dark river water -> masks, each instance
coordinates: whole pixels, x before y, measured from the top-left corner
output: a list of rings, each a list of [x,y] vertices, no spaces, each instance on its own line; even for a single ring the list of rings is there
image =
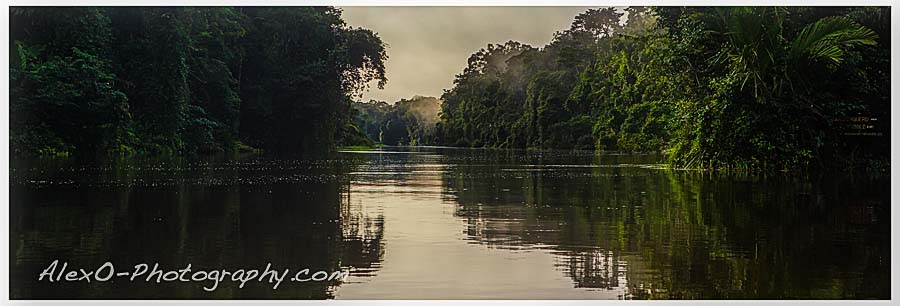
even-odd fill
[[[142,299],[783,299],[890,298],[890,178],[847,173],[746,175],[664,170],[655,155],[595,155],[588,153],[426,148],[390,148],[388,152],[342,152],[326,159],[288,160],[257,157],[214,161],[124,161],[95,164],[66,160],[13,161],[11,173],[10,298]],[[110,261],[117,271],[132,271],[141,263],[175,271],[191,264],[193,270],[264,270],[269,262],[276,270],[349,271],[349,276],[322,281],[284,282],[275,290],[270,283],[252,280],[239,289],[240,282],[222,281],[214,291],[203,290],[211,281],[151,281],[116,276],[107,281],[49,281],[38,277],[55,260],[71,269],[95,270]]]

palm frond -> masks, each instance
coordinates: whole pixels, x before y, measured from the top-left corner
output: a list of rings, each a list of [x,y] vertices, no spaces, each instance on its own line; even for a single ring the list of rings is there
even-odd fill
[[[873,31],[844,16],[825,17],[804,28],[800,33],[791,43],[789,47],[789,58],[794,62],[806,62],[818,60],[824,60],[836,64],[843,60],[846,49],[855,45],[876,45],[877,34]]]

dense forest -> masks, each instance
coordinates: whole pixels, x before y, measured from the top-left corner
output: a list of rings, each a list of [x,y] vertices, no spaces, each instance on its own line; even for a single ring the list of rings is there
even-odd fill
[[[361,133],[375,143],[389,145],[433,145],[437,143],[435,138],[437,134],[436,126],[438,122],[442,102],[433,97],[415,96],[410,99],[402,99],[392,104],[381,101],[357,102],[353,103],[354,116]]]
[[[395,102],[356,102],[370,85],[385,85],[386,44],[372,31],[346,25],[339,9],[328,7],[247,7],[77,8],[11,8],[10,129],[11,150],[14,155],[58,155],[205,154],[246,150],[308,154],[333,150],[336,146],[409,145],[553,149],[665,153],[674,168],[788,169],[812,166],[886,166],[889,152],[890,94],[890,10],[886,7],[641,7],[592,9],[576,16],[569,29],[557,32],[546,46],[536,47],[513,41],[490,45],[471,55],[466,66],[440,98],[418,96]]]
[[[638,152],[665,152],[674,167],[698,168],[783,169],[811,166],[831,166],[836,162],[887,161],[889,150],[890,82],[889,78],[890,28],[889,8],[787,7],[661,7],[653,8],[631,7],[621,11],[610,8],[592,9],[577,16],[568,30],[557,32],[549,44],[540,48],[512,41],[490,45],[470,56],[467,67],[456,78],[452,88],[445,91],[436,142],[454,146],[575,149]]]
[[[12,154],[107,156],[113,154],[206,154],[252,148],[301,154],[329,150],[353,119],[349,116],[351,98],[365,90],[371,80],[384,86],[385,45],[373,31],[345,25],[339,9],[327,7],[201,7],[71,7],[67,8],[11,8],[10,129]]]

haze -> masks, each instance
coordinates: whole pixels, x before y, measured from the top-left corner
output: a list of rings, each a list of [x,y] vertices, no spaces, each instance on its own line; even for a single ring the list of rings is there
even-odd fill
[[[439,97],[445,88],[450,88],[455,75],[461,72],[466,65],[469,56],[489,43],[500,43],[513,40],[541,48],[551,40],[554,32],[567,29],[576,15],[589,9],[588,7],[342,7],[344,20],[351,26],[368,28],[376,32],[388,46],[387,51],[389,58],[386,64],[388,83],[382,91],[372,84],[371,89],[363,95],[362,101],[379,100],[390,103],[417,95]]]

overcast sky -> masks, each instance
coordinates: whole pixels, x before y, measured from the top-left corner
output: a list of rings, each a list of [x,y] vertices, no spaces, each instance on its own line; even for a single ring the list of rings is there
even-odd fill
[[[417,95],[440,97],[444,89],[451,87],[454,76],[462,71],[470,55],[490,43],[500,43],[513,40],[541,48],[551,40],[554,32],[567,29],[576,15],[589,9],[585,7],[342,7],[344,20],[351,26],[367,28],[375,31],[388,46],[387,51],[389,58],[386,64],[388,83],[382,91],[373,84],[362,100],[376,99],[391,103],[403,98],[408,98]]]

